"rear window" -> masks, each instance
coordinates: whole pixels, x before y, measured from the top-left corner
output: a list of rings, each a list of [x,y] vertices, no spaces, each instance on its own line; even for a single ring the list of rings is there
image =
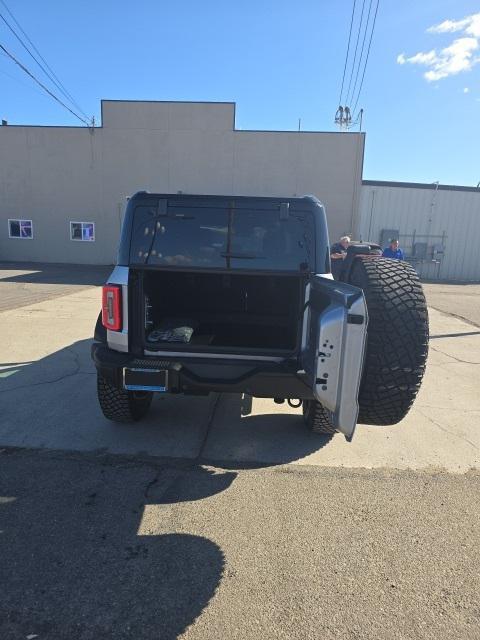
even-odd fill
[[[263,210],[177,207],[169,209],[168,214],[158,215],[155,208],[140,206],[135,210],[130,257],[130,264],[144,264],[169,267],[200,268],[306,271],[315,268],[313,215],[308,212],[293,212],[281,217],[279,210]]]

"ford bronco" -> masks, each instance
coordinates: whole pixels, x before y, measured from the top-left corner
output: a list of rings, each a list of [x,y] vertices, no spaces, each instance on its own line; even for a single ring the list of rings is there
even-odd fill
[[[206,395],[211,392],[233,392],[301,404],[306,425],[314,432],[326,434],[341,432],[350,440],[357,424],[391,425],[400,421],[412,406],[425,370],[428,345],[428,320],[426,303],[416,271],[407,263],[383,258],[377,245],[362,242],[349,247],[339,280],[331,277],[328,231],[324,206],[315,198],[167,195],[139,192],[129,199],[123,224],[117,263],[103,290],[102,310],[96,325],[92,354],[98,376],[98,400],[106,418],[120,422],[137,421],[147,414],[154,393]]]

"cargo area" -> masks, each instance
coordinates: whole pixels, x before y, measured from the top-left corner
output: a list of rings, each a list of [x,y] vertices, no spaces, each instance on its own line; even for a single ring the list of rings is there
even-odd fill
[[[143,271],[144,319],[144,348],[153,350],[238,351],[244,349],[270,352],[288,352],[295,350],[298,340],[305,285],[305,280],[302,276],[282,275],[258,275],[153,271]]]

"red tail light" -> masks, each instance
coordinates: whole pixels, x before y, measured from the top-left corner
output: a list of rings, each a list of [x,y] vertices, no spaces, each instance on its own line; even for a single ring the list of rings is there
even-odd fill
[[[122,328],[122,309],[121,286],[107,285],[103,286],[102,295],[102,323],[105,328],[115,331],[120,331]]]

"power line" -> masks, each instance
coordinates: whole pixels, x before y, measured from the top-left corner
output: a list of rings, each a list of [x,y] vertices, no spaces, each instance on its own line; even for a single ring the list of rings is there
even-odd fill
[[[35,45],[23,29],[4,1],[5,0],[0,0],[0,3],[3,5],[10,16],[37,54],[39,58],[43,61],[44,65],[37,59],[15,30],[9,23],[5,17],[0,12],[0,17],[30,56],[50,80],[59,90],[83,116],[88,119],[89,117],[81,108],[59,79],[43,57]]]
[[[357,84],[360,70],[362,65],[363,56],[366,38],[367,36],[373,0],[370,0],[369,5],[366,23],[365,24],[365,29],[363,35],[361,50],[356,73],[350,101],[352,103],[354,98]]]
[[[72,110],[53,93],[41,82],[20,62],[0,43],[0,49],[6,53],[9,58],[10,58],[46,92],[56,101],[66,109],[73,115],[78,119],[89,127],[91,123],[85,120]]]
[[[41,91],[29,83],[23,81],[14,75],[12,75],[7,72],[3,69],[0,68],[0,73],[4,74],[5,76],[27,88],[41,96],[47,99],[48,99],[48,96],[42,91]],[[4,55],[6,59],[7,57],[2,51],[2,55]]]
[[[347,48],[344,66],[342,81],[340,94],[339,101],[341,105],[343,92],[345,76],[347,65],[350,47],[352,29],[354,17],[355,12],[356,0],[354,0],[353,5],[350,26],[348,40]]]
[[[84,112],[53,71],[24,30],[23,29],[3,0],[0,1],[3,5],[25,37],[42,60],[49,71],[45,68],[33,54],[6,19],[1,13],[0,17],[4,22],[23,47],[51,81],[70,102],[88,119],[88,115]]]
[[[365,3],[366,0],[363,0],[360,21],[358,29],[355,48],[354,57],[351,69],[350,77],[345,102],[348,106],[349,102],[349,95],[355,67],[357,54],[359,39],[360,41],[360,35],[362,28]]]
[[[368,48],[363,71],[360,85],[354,107],[352,111],[355,112],[360,96],[362,89],[369,57],[372,40],[375,27],[378,10],[380,0],[377,0],[374,17],[371,30]]]

